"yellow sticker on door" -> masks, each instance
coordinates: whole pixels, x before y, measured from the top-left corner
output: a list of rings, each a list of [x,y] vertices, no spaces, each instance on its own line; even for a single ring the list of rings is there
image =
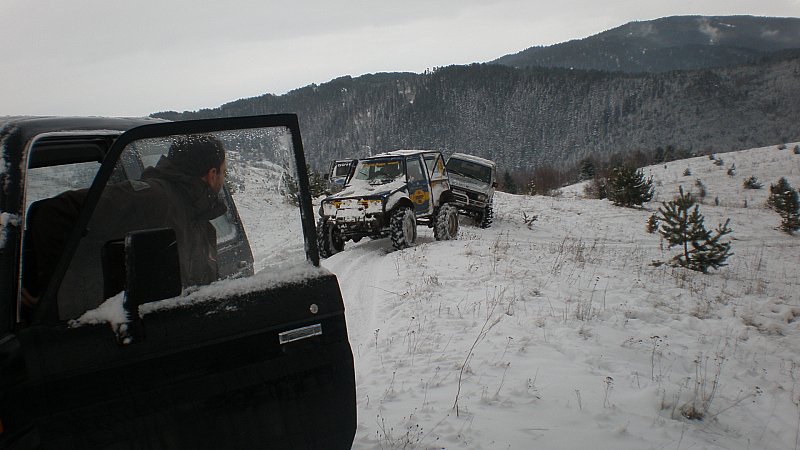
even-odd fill
[[[430,193],[422,190],[421,189],[416,191],[410,196],[410,197],[413,202],[419,205],[421,205],[429,201],[430,197]]]

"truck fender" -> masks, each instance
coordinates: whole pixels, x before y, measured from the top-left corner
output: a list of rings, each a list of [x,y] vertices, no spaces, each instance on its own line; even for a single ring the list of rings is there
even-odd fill
[[[408,196],[405,192],[399,191],[390,195],[386,202],[385,210],[389,211],[401,204],[406,206],[413,207],[413,204]]]
[[[442,205],[446,203],[454,201],[454,197],[452,191],[448,190],[445,190],[441,195],[438,202],[437,207]]]

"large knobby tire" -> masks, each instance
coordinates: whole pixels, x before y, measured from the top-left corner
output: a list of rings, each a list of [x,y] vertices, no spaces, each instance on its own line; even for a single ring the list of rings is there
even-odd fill
[[[325,258],[329,257],[343,250],[344,248],[344,241],[341,236],[338,228],[332,222],[320,220],[317,226],[317,241],[320,257]]]
[[[477,223],[479,227],[485,229],[490,227],[493,221],[493,208],[491,204],[486,206],[484,210],[478,217]]]
[[[457,238],[459,228],[458,215],[458,209],[454,206],[448,203],[446,203],[440,207],[435,217],[434,232],[434,236],[436,240],[452,240]]]
[[[416,223],[416,218],[413,211],[410,207],[399,207],[392,212],[390,219],[390,231],[392,243],[395,249],[402,249],[410,247],[415,242],[417,234]]]

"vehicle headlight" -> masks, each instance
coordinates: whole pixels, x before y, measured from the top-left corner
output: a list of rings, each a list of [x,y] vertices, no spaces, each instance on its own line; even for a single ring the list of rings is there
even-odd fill
[[[359,201],[360,206],[368,213],[381,212],[382,208],[383,200],[381,199],[363,199]]]
[[[321,205],[321,210],[322,216],[332,216],[336,215],[336,211],[341,203],[342,202],[336,201],[331,202],[323,202]]]
[[[484,194],[478,194],[477,197],[478,200],[482,202],[485,202],[487,200],[487,196]]]

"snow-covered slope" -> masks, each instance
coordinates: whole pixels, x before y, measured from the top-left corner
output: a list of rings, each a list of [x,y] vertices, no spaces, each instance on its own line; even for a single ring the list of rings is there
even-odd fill
[[[730,265],[707,275],[651,263],[674,255],[658,237],[645,231],[645,223],[659,203],[651,203],[643,210],[614,207],[608,201],[583,199],[581,185],[566,188],[561,198],[496,195],[496,221],[487,231],[463,223],[458,241],[436,242],[431,231],[421,228],[417,246],[393,252],[389,240],[349,242],[343,252],[324,261],[322,265],[337,274],[343,291],[357,372],[358,430],[353,448],[603,448],[626,449],[669,448],[795,448],[800,418],[800,320],[800,237],[778,232],[779,215],[764,207],[769,185],[784,175],[794,187],[800,186],[800,155],[792,154],[793,143],[785,151],[773,147],[722,154],[723,167],[704,157],[644,169],[656,182],[657,200],[670,200],[680,184],[691,191],[699,178],[708,192],[701,209],[710,228],[730,217],[733,230]],[[766,185],[759,191],[742,189],[742,181],[753,174]],[[736,163],[736,176],[727,176],[727,168]],[[688,418],[702,413],[702,421]],[[682,175],[689,166],[693,175]]]

